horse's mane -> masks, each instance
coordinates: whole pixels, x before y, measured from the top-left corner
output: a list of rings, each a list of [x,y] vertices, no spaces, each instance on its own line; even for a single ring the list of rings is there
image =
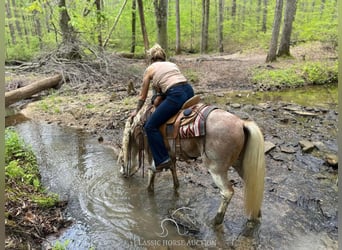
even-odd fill
[[[123,130],[122,148],[119,154],[118,159],[118,164],[123,159],[125,166],[128,162],[129,158],[129,146],[131,134],[137,126],[144,122],[144,117],[147,110],[151,107],[150,104],[145,103],[141,109],[137,112],[136,116],[132,117],[128,117],[126,121],[124,131]]]

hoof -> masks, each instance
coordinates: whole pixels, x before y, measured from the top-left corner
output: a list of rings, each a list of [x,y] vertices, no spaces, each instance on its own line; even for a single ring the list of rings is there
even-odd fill
[[[221,225],[223,222],[224,216],[221,214],[217,214],[214,219],[213,222],[214,225],[217,226]]]

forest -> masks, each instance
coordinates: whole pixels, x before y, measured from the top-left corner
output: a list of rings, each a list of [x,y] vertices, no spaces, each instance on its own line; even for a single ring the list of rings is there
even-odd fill
[[[337,0],[328,1],[324,0],[279,1],[261,0],[256,1],[248,0],[191,0],[187,1],[171,0],[167,1],[163,0],[80,0],[74,1],[60,0],[52,1],[38,0],[34,1],[18,0],[5,0],[6,18],[5,22],[6,34],[6,55],[7,61],[16,60],[28,60],[40,53],[58,49],[67,41],[79,48],[68,48],[72,50],[78,49],[83,54],[93,53],[100,48],[108,51],[140,54],[153,43],[158,42],[168,50],[169,54],[180,53],[212,53],[221,52],[232,53],[239,50],[254,49],[269,49],[275,19],[283,20],[282,24],[285,29],[287,2],[294,6],[293,20],[290,45],[311,41],[322,41],[337,46]]]

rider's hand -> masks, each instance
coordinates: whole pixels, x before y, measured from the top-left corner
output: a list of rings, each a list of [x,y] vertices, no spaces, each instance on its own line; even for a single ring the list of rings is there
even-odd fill
[[[156,107],[158,107],[163,100],[163,97],[159,95],[157,96],[156,96],[153,102],[153,105]]]
[[[137,112],[135,109],[130,115],[130,116],[132,119],[136,116]]]

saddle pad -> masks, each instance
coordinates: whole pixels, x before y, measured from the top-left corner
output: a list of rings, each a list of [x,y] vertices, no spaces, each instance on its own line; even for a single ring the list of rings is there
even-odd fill
[[[212,110],[216,109],[217,107],[211,105],[203,108],[194,120],[193,122],[180,126],[179,131],[179,135],[181,139],[196,137],[203,136],[205,135],[205,125],[206,119],[209,114]]]

